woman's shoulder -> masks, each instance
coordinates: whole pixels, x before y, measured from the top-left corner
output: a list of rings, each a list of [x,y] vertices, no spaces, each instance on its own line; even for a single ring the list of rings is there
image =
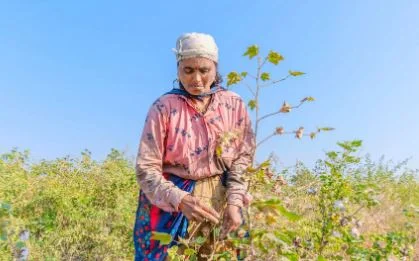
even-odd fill
[[[165,93],[161,95],[154,100],[153,104],[158,104],[169,105],[178,102],[183,101],[183,97],[179,95],[167,93]]]
[[[243,100],[241,96],[235,92],[234,92],[230,90],[226,89],[217,93],[219,93],[220,100],[222,100],[228,102],[228,101],[233,102],[239,102],[239,103],[243,102]]]

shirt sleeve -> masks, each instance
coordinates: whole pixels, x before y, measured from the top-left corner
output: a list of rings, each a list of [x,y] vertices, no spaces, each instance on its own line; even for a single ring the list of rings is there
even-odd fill
[[[239,144],[237,156],[233,159],[229,173],[227,179],[227,203],[241,207],[248,204],[251,198],[251,197],[247,192],[247,185],[244,180],[243,173],[252,163],[256,147],[256,142],[250,119],[244,102],[240,99],[238,111],[239,115],[238,119],[242,121],[241,127],[242,133],[241,143]]]
[[[165,179],[162,172],[163,159],[165,147],[165,141],[168,123],[168,116],[166,105],[157,100],[151,107],[148,113],[140,141],[136,161],[136,179],[141,189],[152,204],[168,212],[178,212],[178,207],[182,199],[189,193],[182,190],[175,186],[174,183]]]

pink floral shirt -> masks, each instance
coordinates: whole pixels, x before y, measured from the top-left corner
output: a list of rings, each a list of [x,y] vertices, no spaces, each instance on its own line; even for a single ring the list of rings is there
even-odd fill
[[[153,103],[148,113],[141,138],[136,161],[136,170],[137,182],[151,203],[168,212],[178,211],[179,204],[184,196],[189,193],[176,187],[172,182],[165,179],[161,173],[168,172],[183,178],[196,180],[224,173],[222,169],[227,167],[230,171],[227,182],[227,203],[242,206],[246,198],[246,185],[241,174],[252,162],[255,149],[255,138],[245,104],[238,94],[230,91],[221,89],[213,94],[207,111],[203,114],[196,111],[192,105],[190,98],[175,94],[167,94],[162,96]]]

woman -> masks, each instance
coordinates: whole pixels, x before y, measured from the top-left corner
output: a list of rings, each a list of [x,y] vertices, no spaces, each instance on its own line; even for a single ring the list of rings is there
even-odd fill
[[[141,187],[134,231],[134,241],[137,260],[164,260],[167,256],[167,250],[179,237],[186,238],[196,235],[199,230],[206,236],[204,227],[222,222],[224,232],[228,233],[237,230],[242,223],[241,208],[248,203],[247,189],[243,177],[244,170],[252,163],[255,147],[255,140],[245,103],[238,95],[221,87],[221,78],[218,72],[218,48],[212,36],[200,33],[187,33],[178,38],[175,50],[177,61],[179,87],[163,95],[153,103],[148,113],[141,138],[136,163],[136,174],[138,183]],[[163,245],[158,241],[150,240],[152,231],[170,233],[174,241],[168,245]],[[200,249],[201,257],[212,251],[208,245]],[[224,213],[222,221],[220,213]]]

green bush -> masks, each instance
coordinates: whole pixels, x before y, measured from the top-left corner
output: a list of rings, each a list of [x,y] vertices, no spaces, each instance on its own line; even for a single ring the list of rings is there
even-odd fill
[[[75,160],[68,157],[50,161],[43,161],[37,164],[28,164],[28,153],[21,153],[15,150],[10,153],[2,155],[0,162],[0,176],[1,226],[0,257],[19,257],[23,249],[28,249],[31,259],[38,260],[111,260],[132,259],[133,255],[132,240],[132,229],[134,222],[138,191],[133,168],[129,162],[118,151],[113,150],[102,164],[92,161],[89,152],[82,153],[81,159]],[[29,239],[24,240],[19,239],[23,231],[29,231]]]
[[[236,245],[257,259],[284,260],[378,260],[412,260],[415,256],[414,249],[418,248],[419,185],[416,172],[405,168],[405,163],[396,166],[382,161],[375,163],[368,157],[356,157],[361,141],[339,143],[340,150],[326,153],[326,157],[318,162],[312,170],[300,162],[295,167],[276,172],[269,160],[249,169],[248,181],[252,184],[253,203],[247,214],[247,225],[223,242]],[[35,260],[133,260],[134,254],[132,234],[138,197],[138,187],[136,183],[133,163],[117,150],[112,150],[104,162],[93,161],[88,151],[83,152],[80,158],[74,159],[67,157],[30,164],[29,153],[13,150],[0,157],[0,257],[4,260],[15,258]],[[179,260],[194,256],[201,242],[189,242],[188,252],[180,255],[170,250],[171,255]],[[231,256],[220,247],[218,252],[213,254],[214,258],[230,260]],[[250,230],[250,238],[243,237],[243,230]],[[219,234],[219,228],[215,228],[213,233]]]

